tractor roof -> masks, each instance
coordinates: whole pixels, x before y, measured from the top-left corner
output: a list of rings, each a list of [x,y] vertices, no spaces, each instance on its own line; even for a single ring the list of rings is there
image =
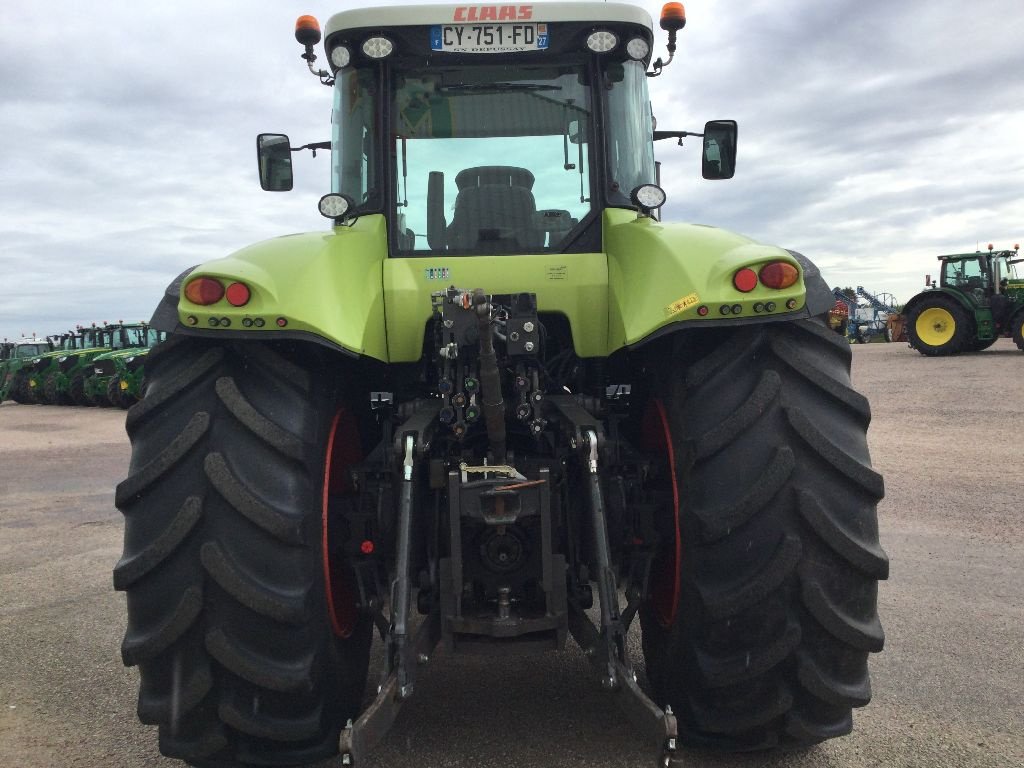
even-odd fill
[[[1012,257],[1016,255],[1018,251],[1006,250],[986,252],[979,251],[967,253],[940,255],[936,258],[941,261],[950,260],[963,260],[976,259],[982,256],[1001,257]]]
[[[551,3],[462,5],[448,4],[407,6],[403,5],[363,8],[338,13],[330,17],[325,28],[325,38],[342,30],[356,29],[421,26],[460,23],[500,22],[619,22],[637,24],[653,29],[651,17],[644,9],[623,3],[575,2],[555,2]]]

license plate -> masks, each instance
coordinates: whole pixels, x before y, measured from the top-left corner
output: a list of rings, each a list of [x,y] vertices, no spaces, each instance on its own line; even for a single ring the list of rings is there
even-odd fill
[[[459,53],[503,53],[546,50],[550,42],[546,23],[529,23],[527,24],[492,24],[435,26],[431,28],[431,48],[435,51]]]

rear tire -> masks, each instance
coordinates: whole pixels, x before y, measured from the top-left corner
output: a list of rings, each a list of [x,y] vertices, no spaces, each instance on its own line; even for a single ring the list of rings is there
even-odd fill
[[[979,352],[989,348],[999,339],[994,338],[989,340],[984,340],[974,339],[970,345],[971,351]]]
[[[1024,351],[1024,312],[1020,312],[1011,322],[1011,336],[1015,344],[1019,350]]]
[[[947,296],[939,295],[917,303],[908,313],[907,324],[908,340],[911,346],[922,354],[928,356],[947,356],[959,354],[969,349],[972,342],[976,337],[973,321],[961,305]]]
[[[85,393],[85,375],[76,375],[69,381],[68,393],[69,399],[75,404],[81,406],[90,406],[95,405],[94,400]]]
[[[42,396],[41,403],[48,405],[65,405],[72,404],[66,393],[58,390],[57,375],[50,375],[44,382],[42,388]]]
[[[158,726],[161,753],[200,765],[297,765],[333,756],[342,724],[358,714],[366,681],[372,622],[360,613],[346,640],[333,635],[328,611],[322,555],[322,495],[326,441],[336,402],[326,378],[266,344],[248,342],[228,345],[174,336],[149,356],[148,398],[129,411],[126,425],[132,444],[131,472],[117,488],[116,503],[125,516],[125,552],[114,570],[114,588],[127,591],[128,627],[121,649],[124,663],[140,669],[139,719]]]
[[[110,379],[107,385],[106,392],[106,396],[110,406],[117,407],[122,407],[120,385],[120,381],[119,377],[115,376]]]
[[[678,505],[679,574],[676,610],[666,612],[656,599],[645,603],[640,613],[647,672],[659,704],[670,704],[678,718],[681,737],[690,745],[735,750],[807,746],[851,731],[853,709],[870,701],[867,654],[882,650],[884,635],[876,612],[878,580],[888,577],[888,559],[878,543],[876,504],[883,494],[882,478],[871,467],[865,435],[870,416],[868,403],[850,385],[851,348],[819,320],[771,323],[735,331],[722,342],[698,347],[681,340],[651,365],[666,444],[670,442]],[[651,574],[673,573],[672,563],[656,561]],[[656,584],[660,596],[673,593]]]
[[[20,371],[15,373],[9,388],[9,397],[17,403],[22,404],[33,404],[34,400],[30,395],[28,384],[28,375]]]

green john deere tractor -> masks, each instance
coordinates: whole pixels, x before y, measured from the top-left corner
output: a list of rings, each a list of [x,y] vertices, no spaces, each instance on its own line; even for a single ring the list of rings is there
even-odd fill
[[[89,327],[79,327],[70,337],[61,354],[52,354],[42,359],[36,366],[28,384],[34,391],[37,402],[53,405],[90,405],[85,390],[86,379],[93,374],[91,363],[94,358],[111,350],[110,346],[111,336],[105,329],[95,326]]]
[[[332,191],[318,205],[332,224],[324,231],[269,240],[188,270],[171,282],[151,324],[171,336],[148,356],[146,398],[127,413],[132,459],[115,501],[125,516],[124,555],[113,570],[115,587],[127,592],[128,624],[121,657],[140,669],[139,718],[158,727],[161,751],[199,766],[295,765],[342,753],[342,764],[360,766],[416,688],[417,667],[441,644],[449,653],[511,654],[495,663],[524,664],[522,653],[563,649],[570,635],[585,651],[599,680],[670,765],[682,743],[732,750],[809,745],[850,731],[852,710],[871,698],[866,658],[884,645],[875,596],[889,564],[878,542],[876,507],[884,486],[867,453],[868,402],[850,386],[850,346],[825,324],[835,298],[806,257],[713,227],[662,222],[655,141],[696,137],[706,179],[733,176],[737,130],[733,121],[710,121],[700,133],[654,127],[647,83],[672,61],[652,60],[653,26],[645,11],[622,3],[573,3],[495,6],[393,6],[352,10],[331,17],[324,34],[327,69],[317,67],[320,26],[303,16],[295,28],[308,67],[334,93],[332,140],[294,148],[283,134],[257,138],[261,186],[272,191],[291,188],[293,152],[329,148]],[[385,644],[374,700],[363,707],[373,629]],[[639,687],[627,632],[639,621],[649,689]],[[683,6],[670,2],[661,21],[674,54]]]
[[[2,360],[0,360],[0,402],[10,399],[20,403],[32,402],[25,388],[26,376],[21,372],[29,362],[39,356],[50,352],[53,347],[50,339],[24,338],[16,342],[9,342],[5,340],[2,345]]]
[[[926,277],[929,288],[913,297],[903,309],[910,346],[926,356],[944,356],[987,349],[1000,337],[1011,337],[1018,348],[1024,351],[1024,275],[1019,275],[1017,265],[1024,261],[1019,255],[1019,244],[1012,250],[995,251],[990,243],[987,253],[978,252],[938,256],[941,268],[939,284]]]
[[[141,397],[141,389],[144,378],[144,361],[150,349],[166,337],[166,333],[151,328],[145,323],[127,325],[121,323],[105,328],[110,337],[108,344],[113,350],[96,357],[91,363],[93,371],[85,380],[85,395],[90,404],[105,405],[127,408]]]
[[[12,399],[22,403],[45,404],[45,400],[43,383],[50,372],[57,369],[55,360],[78,348],[81,342],[78,331],[71,331],[47,337],[47,350],[25,361],[19,370],[14,373],[9,384]]]

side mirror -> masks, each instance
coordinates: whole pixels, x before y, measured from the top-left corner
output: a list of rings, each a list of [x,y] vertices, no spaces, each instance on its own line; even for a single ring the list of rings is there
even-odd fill
[[[258,165],[261,188],[266,191],[290,191],[293,187],[293,174],[290,141],[287,135],[279,134],[258,134],[257,141]]]
[[[738,128],[736,122],[731,120],[718,120],[707,122],[704,129],[702,167],[702,176],[706,179],[728,179],[734,177]]]

